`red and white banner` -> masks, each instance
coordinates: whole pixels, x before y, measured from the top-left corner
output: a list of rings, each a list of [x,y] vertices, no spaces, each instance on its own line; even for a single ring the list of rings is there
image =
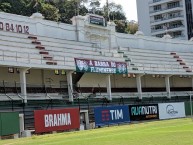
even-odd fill
[[[34,111],[35,127],[35,132],[38,133],[47,132],[63,130],[78,129],[80,126],[80,118],[79,109],[77,108],[66,108],[68,109],[52,110],[36,110]]]

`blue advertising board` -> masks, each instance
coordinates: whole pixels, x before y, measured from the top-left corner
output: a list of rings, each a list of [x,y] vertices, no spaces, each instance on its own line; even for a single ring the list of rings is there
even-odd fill
[[[128,106],[124,105],[125,106],[116,106],[102,107],[98,107],[94,108],[95,124],[97,126],[102,126],[112,124],[117,124],[121,123],[130,122],[129,114],[129,110]]]

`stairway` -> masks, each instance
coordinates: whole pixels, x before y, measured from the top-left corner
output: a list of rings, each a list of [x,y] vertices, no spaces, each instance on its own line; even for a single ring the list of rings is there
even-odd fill
[[[174,58],[175,58],[177,62],[179,62],[180,65],[184,67],[182,68],[185,69],[187,73],[188,72],[192,72],[192,71],[189,66],[188,67],[186,63],[179,55],[178,56],[176,52],[172,52],[170,53],[173,57]]]
[[[33,41],[31,43],[35,45],[35,48],[39,50],[39,54],[42,55],[42,59],[45,60],[47,65],[57,65],[57,63],[54,59],[53,61],[53,58],[41,43],[40,40],[39,42],[36,36],[28,36],[28,39],[31,39]]]

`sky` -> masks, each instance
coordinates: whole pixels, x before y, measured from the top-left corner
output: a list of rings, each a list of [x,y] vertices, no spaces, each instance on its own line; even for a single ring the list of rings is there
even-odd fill
[[[136,4],[136,0],[109,0],[109,2],[115,2],[117,4],[123,5],[122,6],[127,18],[127,20],[133,20],[138,21],[137,18],[137,11]],[[104,4],[106,1],[107,0],[101,0],[101,4]]]

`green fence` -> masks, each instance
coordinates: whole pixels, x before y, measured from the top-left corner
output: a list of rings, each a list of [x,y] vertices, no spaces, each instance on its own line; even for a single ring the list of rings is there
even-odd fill
[[[9,135],[19,133],[20,128],[19,125],[19,113],[17,112],[0,112],[0,136],[7,135]]]
[[[191,108],[190,110],[191,107],[190,102],[185,102],[185,110],[186,116],[192,115],[191,114]],[[192,109],[193,107],[193,102],[192,104]],[[192,110],[193,112],[193,109]]]

